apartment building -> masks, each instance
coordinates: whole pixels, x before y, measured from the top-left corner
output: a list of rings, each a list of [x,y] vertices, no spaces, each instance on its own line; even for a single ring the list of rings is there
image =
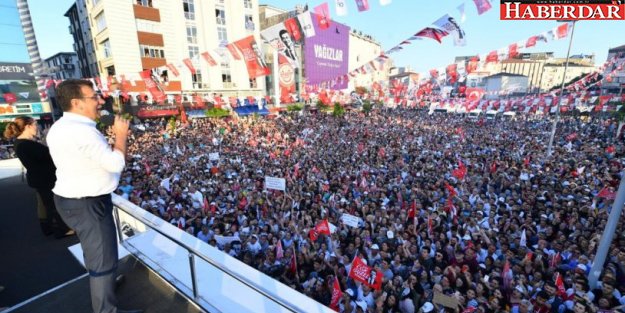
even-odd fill
[[[77,53],[73,52],[60,52],[44,60],[44,66],[46,73],[50,79],[56,79],[54,80],[63,79],[77,79],[82,77],[79,65]]]
[[[73,47],[77,55],[80,70],[82,78],[89,78],[99,76],[98,66],[96,56],[94,44],[91,32],[90,22],[88,16],[86,4],[88,0],[76,0],[64,15],[69,18],[70,22],[69,31],[74,40]]]
[[[125,79],[137,81],[137,90],[142,87],[138,73],[148,69],[161,68],[161,77],[168,81],[164,86],[165,91],[178,92],[220,93],[225,96],[234,95],[260,95],[264,89],[264,80],[250,80],[244,62],[225,57],[219,59],[218,54],[228,54],[225,45],[251,35],[259,41],[258,12],[258,0],[227,1],[223,0],[86,0],[86,16],[93,40],[98,72],[103,77],[124,75]],[[207,50],[218,62],[218,66],[210,66],[199,55]],[[196,70],[195,75],[183,64],[183,60],[189,58]],[[177,67],[178,76],[166,69],[167,63]],[[73,15],[69,19],[82,17]]]

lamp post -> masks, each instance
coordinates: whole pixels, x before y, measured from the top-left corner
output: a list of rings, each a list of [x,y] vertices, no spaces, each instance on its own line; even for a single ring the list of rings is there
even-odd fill
[[[553,143],[556,131],[557,125],[559,121],[560,117],[560,102],[564,94],[564,89],[566,74],[568,69],[570,53],[571,48],[573,39],[574,32],[576,21],[572,21],[573,24],[570,37],[567,54],[565,66],[560,91],[560,96],[556,104],[557,108],[556,112],[556,116],[552,124],[552,127],[548,145],[547,150],[546,158],[549,158],[551,156],[553,148]]]

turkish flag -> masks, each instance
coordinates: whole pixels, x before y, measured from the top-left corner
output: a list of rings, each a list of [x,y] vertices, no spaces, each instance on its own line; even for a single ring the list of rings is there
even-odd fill
[[[178,77],[180,73],[179,72],[176,67],[172,64],[171,63],[166,65],[170,72],[176,77]]]
[[[471,58],[467,63],[466,67],[466,71],[469,75],[470,74],[476,71],[478,67],[479,62],[478,58],[474,57],[475,58]]]
[[[469,87],[471,88],[466,88],[465,92],[466,98],[467,100],[472,101],[477,101],[481,99],[485,93],[483,89],[481,88],[473,87]]]
[[[442,43],[442,38],[443,38],[448,35],[449,35],[449,33],[443,30],[435,28],[427,27],[426,27],[414,35],[414,36],[419,37],[425,37],[433,39],[439,42],[440,43]]]
[[[184,59],[183,58],[183,63],[185,64],[192,74],[196,74],[196,70],[193,65],[190,59],[188,58]]]
[[[201,55],[204,59],[209,65],[210,66],[216,66],[217,64],[217,63],[214,59],[209,53],[208,51],[201,53]]]
[[[568,36],[569,24],[568,22],[557,27],[555,33],[555,39],[562,39]]]
[[[492,50],[486,57],[486,58],[485,62],[488,63],[493,62],[497,62],[498,60],[498,52],[496,50]]]
[[[233,43],[230,43],[226,46],[229,51],[235,60],[241,60],[241,57],[235,47]]]

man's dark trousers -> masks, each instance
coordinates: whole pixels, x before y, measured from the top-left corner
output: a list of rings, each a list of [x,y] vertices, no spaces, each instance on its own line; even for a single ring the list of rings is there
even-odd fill
[[[115,225],[112,214],[113,207],[111,194],[94,197],[87,197],[78,199],[66,198],[56,195],[54,199],[58,212],[67,225],[77,232],[84,255],[85,265],[89,273],[92,305],[94,313],[107,313],[116,312],[116,299],[114,291],[116,272],[118,260],[118,249]]]

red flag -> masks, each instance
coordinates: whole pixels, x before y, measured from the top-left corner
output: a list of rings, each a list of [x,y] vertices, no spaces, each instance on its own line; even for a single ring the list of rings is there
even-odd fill
[[[557,294],[561,297],[566,298],[566,290],[562,277],[559,272],[556,272],[556,275],[555,284],[557,288]]]
[[[609,146],[605,149],[606,153],[610,154],[614,154],[615,152],[616,151],[614,146],[612,145],[610,146]]]
[[[162,88],[152,77],[151,70],[146,70],[139,73],[144,82],[146,87],[151,94],[153,98],[156,102],[160,103],[166,100],[166,96]]]
[[[443,30],[435,28],[427,27],[426,27],[414,35],[414,36],[419,37],[424,37],[433,39],[439,42],[440,43],[442,43],[442,38],[443,38],[448,35],[449,35],[449,33]]]
[[[333,285],[333,289],[331,301],[330,306],[331,309],[336,311],[337,313],[339,309],[338,305],[340,303],[339,302],[343,295],[343,293],[341,290],[339,282],[337,277],[335,277]]]
[[[181,102],[180,107],[181,122],[184,124],[187,124],[188,122],[188,120],[186,112]]]
[[[491,164],[490,168],[490,172],[493,173],[495,173],[497,170],[497,162],[495,161],[494,160]]]
[[[525,167],[529,167],[530,163],[530,156],[526,156],[524,159],[524,165]]]
[[[518,47],[516,43],[512,43],[514,44],[510,44],[508,48],[508,54],[509,58],[515,58],[519,53],[518,51]]]
[[[209,65],[210,66],[216,66],[217,64],[217,63],[214,59],[209,53],[210,52],[204,52],[200,54]]]
[[[466,88],[465,92],[466,98],[469,101],[476,101],[481,100],[485,93],[484,89],[475,87],[469,87],[471,88]]]
[[[445,187],[448,191],[449,193],[449,197],[452,198],[456,196],[457,194],[457,192],[454,187],[453,187],[446,182],[445,183]]]
[[[357,8],[358,6],[358,11],[361,12],[369,10],[369,5],[368,0],[356,0]]]
[[[597,195],[597,197],[602,198],[608,199],[610,200],[614,200],[616,196],[616,194],[615,192],[611,190],[610,190],[607,186],[600,190],[600,191]]]
[[[555,34],[555,38],[556,40],[564,38],[568,36],[568,28],[569,24],[570,23],[566,22],[556,28]]]
[[[374,268],[367,266],[357,255],[353,260],[349,274],[349,277],[353,279],[371,287],[374,289],[379,290],[381,289],[382,279],[383,274],[377,272]]]
[[[278,240],[278,242],[276,246],[276,259],[282,259],[284,256],[284,251],[282,245],[281,240]]]
[[[439,73],[437,69],[431,69],[429,72],[432,79],[437,79],[439,75]]]
[[[559,252],[557,252],[557,253],[553,255],[550,261],[549,266],[554,268],[558,266],[560,264],[561,260],[561,256]]]
[[[529,37],[525,45],[526,49],[527,48],[535,46],[538,38],[538,36],[533,36]]]
[[[314,8],[314,11],[318,24],[320,30],[324,30],[329,28],[331,23],[329,7],[327,2],[323,2],[325,3],[319,5]]]
[[[150,176],[151,172],[151,169],[147,161],[144,160],[143,162],[144,168],[145,166],[146,175],[149,176]]]
[[[241,52],[245,61],[248,73],[249,78],[252,79],[260,76],[264,76],[270,74],[270,70],[265,60],[265,56],[262,52],[260,48],[253,35],[247,37],[239,40],[234,43]]]
[[[486,58],[485,62],[488,63],[493,62],[497,62],[498,60],[498,52],[496,50],[492,50],[486,57]]]
[[[295,275],[297,275],[297,262],[296,253],[294,245],[293,245],[291,258],[289,266],[289,271]]]
[[[179,72],[176,67],[172,64],[171,63],[166,65],[170,72],[176,77],[178,77],[179,76]]]
[[[203,208],[205,211],[209,209],[209,204],[207,198],[208,197],[204,197],[203,206]]]
[[[566,140],[568,141],[572,141],[576,139],[577,139],[577,134],[578,133],[574,132],[572,133],[568,135],[567,134]]]
[[[476,6],[477,12],[478,10],[478,15],[480,15],[488,11],[492,8],[492,6],[488,0],[473,0]]]
[[[190,59],[188,58],[184,59],[183,58],[183,62],[188,69],[189,69],[192,74],[196,74],[196,70],[193,65]]]
[[[465,165],[463,164],[461,160],[459,160],[458,167],[458,168],[452,171],[452,175],[458,179],[461,180],[463,180],[467,173],[467,169]]]
[[[296,17],[287,19],[284,23],[284,25],[286,29],[292,37],[294,41],[300,41],[302,37],[301,31]]]
[[[414,219],[416,216],[416,212],[417,208],[416,204],[416,200],[413,199],[412,204],[411,202],[410,208],[407,215],[408,215],[408,219]]]
[[[235,47],[233,43],[230,43],[226,46],[229,51],[235,60],[241,60],[241,57]]]
[[[327,220],[323,220],[316,225],[315,228],[318,234],[322,234],[329,235],[331,234],[330,231],[328,220],[326,219]]]

